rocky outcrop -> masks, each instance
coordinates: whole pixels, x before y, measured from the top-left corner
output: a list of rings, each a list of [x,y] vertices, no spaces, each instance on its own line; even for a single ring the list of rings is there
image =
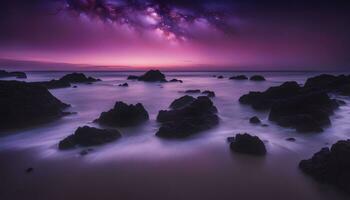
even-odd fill
[[[335,93],[343,95],[348,96],[350,95],[350,76],[342,75],[336,76],[327,74],[323,74],[318,76],[310,78],[305,82],[304,88],[310,90],[322,90],[320,91]]]
[[[237,76],[233,76],[228,79],[235,80],[248,80],[248,77],[244,75],[239,75]]]
[[[260,124],[261,122],[261,121],[257,116],[253,116],[255,117],[250,118],[249,122],[253,124]]]
[[[251,79],[249,80],[254,81],[265,81],[266,80],[263,76],[259,75],[255,75],[249,78]]]
[[[85,147],[88,146],[92,146],[99,145],[114,141],[121,137],[121,135],[117,130],[109,129],[99,129],[91,127],[85,126],[83,127],[79,127],[75,132],[75,133],[67,137],[59,142],[58,147],[61,150],[71,149],[76,147],[77,145]]]
[[[165,75],[158,70],[150,70],[140,76],[132,76],[134,75],[128,76],[129,81],[130,80],[136,80],[148,82],[167,82],[165,78]]]
[[[315,179],[320,182],[331,184],[350,194],[350,140],[341,140],[334,144],[333,144],[331,148],[323,148],[318,152],[313,155],[312,158],[306,160],[302,160],[299,164],[300,169],[305,173],[311,176]]]
[[[145,109],[142,104],[139,103],[135,105],[128,105],[122,102],[116,102],[115,107],[107,112],[105,112],[101,113],[100,117],[94,121],[102,125],[111,126],[121,127],[125,127],[137,125],[148,120],[149,118],[148,112]]]
[[[161,126],[156,134],[158,137],[169,138],[184,138],[192,135],[199,132],[210,129],[219,123],[219,119],[217,115],[217,109],[209,98],[204,96],[200,96],[191,103],[181,109],[177,109],[165,111],[163,110],[158,112],[157,120],[161,125]]]
[[[27,77],[26,73],[22,72],[8,72],[4,70],[0,70],[0,78],[12,77],[21,78],[27,78]]]
[[[88,77],[82,73],[70,73],[72,74],[68,74],[57,80],[54,79],[49,81],[35,82],[30,83],[33,85],[46,87],[48,89],[53,89],[71,87],[72,82],[73,83],[84,83],[88,84],[102,80],[91,77]]]
[[[70,83],[66,81],[56,80],[52,80],[50,81],[35,82],[31,82],[30,84],[36,86],[40,86],[44,87],[48,89],[53,89],[64,88],[71,87],[71,84]]]
[[[207,90],[206,90],[201,93],[209,97],[211,97],[211,98],[216,96],[215,93],[215,92]]]
[[[263,142],[256,136],[252,136],[246,133],[244,134],[238,134],[234,137],[227,138],[230,143],[230,147],[232,151],[239,153],[254,155],[258,156],[262,156],[266,154],[266,148]]]
[[[171,103],[170,108],[175,109],[181,109],[189,105],[195,101],[196,100],[195,98],[191,96],[186,95],[182,97],[181,97],[177,99],[176,99]]]
[[[52,119],[60,117],[66,114],[63,109],[69,106],[56,98],[44,87],[39,86],[35,86],[29,83],[14,81],[0,81],[0,129],[11,129],[25,127],[30,126],[48,121]]]

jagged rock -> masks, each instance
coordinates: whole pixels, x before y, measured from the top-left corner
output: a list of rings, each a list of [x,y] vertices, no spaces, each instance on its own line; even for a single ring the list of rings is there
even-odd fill
[[[130,126],[137,125],[148,120],[149,118],[148,112],[145,109],[142,104],[139,103],[135,105],[128,105],[122,102],[116,102],[115,107],[107,112],[102,112],[99,118],[94,121],[100,124],[110,126],[125,127]]]
[[[246,133],[244,134],[238,134],[234,137],[231,137],[229,141],[230,141],[230,146],[231,150],[235,152],[240,153],[255,155],[261,156],[266,154],[266,149],[264,143],[256,136],[252,136]]]
[[[127,83],[122,83],[124,84],[120,84],[117,86],[122,87],[128,87],[130,85]]]
[[[350,194],[350,140],[341,140],[336,143],[332,145],[331,150],[327,147],[322,149],[318,152],[313,155],[310,159],[306,160],[302,160],[299,164],[300,169],[305,173],[311,176],[318,181],[334,185],[344,191]]]
[[[60,117],[68,113],[63,112],[63,109],[69,106],[56,98],[45,88],[40,86],[34,86],[29,83],[22,82],[16,81],[0,81],[0,125],[0,129],[10,129],[19,128],[23,127],[30,126],[48,121],[52,119]]]
[[[198,89],[194,89],[196,90],[186,90],[185,93],[198,93],[202,92]]]
[[[181,97],[177,99],[176,99],[171,103],[170,108],[175,109],[181,109],[189,105],[196,100],[195,98],[191,96],[186,95],[182,97]]]
[[[209,97],[215,97],[215,95],[216,97],[215,92],[207,90],[205,91],[203,91],[202,94],[204,94],[208,96]]]
[[[209,98],[204,96],[200,96],[194,101],[190,104],[181,109],[172,110],[168,111],[160,111],[157,117],[157,121],[161,123],[161,126],[156,134],[158,137],[169,138],[182,138],[187,137],[196,133],[209,129],[213,127],[219,123],[219,119],[217,115],[217,109]]]
[[[265,81],[266,80],[263,76],[259,75],[255,75],[249,78],[251,79],[249,80],[254,81]]]
[[[253,124],[260,124],[261,122],[261,121],[257,116],[253,116],[255,117],[250,118],[249,122]]]
[[[235,80],[248,80],[248,77],[244,75],[239,75],[237,76],[233,76],[228,79]]]
[[[0,70],[0,78],[12,77],[21,78],[27,78],[26,73],[22,72],[8,72],[4,70]]]
[[[60,150],[71,149],[76,147],[76,145],[83,146],[90,146],[99,145],[114,141],[121,137],[121,135],[117,130],[109,129],[99,129],[91,127],[85,126],[84,127],[80,127],[76,130],[74,134],[71,135],[60,141],[58,146]]]

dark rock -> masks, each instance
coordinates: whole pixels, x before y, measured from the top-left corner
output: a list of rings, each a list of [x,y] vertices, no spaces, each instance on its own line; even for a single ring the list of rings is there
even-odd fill
[[[29,84],[36,86],[40,86],[44,87],[48,89],[52,89],[63,88],[71,87],[71,84],[69,82],[60,80],[53,80],[49,81],[36,82],[32,82]]]
[[[338,88],[337,91],[340,95],[346,96],[350,96],[350,84],[346,85],[345,85]]]
[[[165,75],[158,70],[152,70],[148,71],[144,74],[142,76],[138,77],[138,80],[148,82],[166,82]]]
[[[231,140],[230,147],[234,152],[248,154],[261,156],[266,154],[266,149],[264,143],[256,136],[252,136],[246,133],[244,134],[238,134],[233,138],[229,139]]]
[[[195,98],[191,96],[186,95],[182,97],[181,97],[177,99],[176,99],[171,103],[170,108],[175,109],[181,109],[189,105],[196,100]]]
[[[304,86],[305,89],[319,90],[320,91],[337,93],[342,95],[349,96],[350,94],[350,76],[341,75],[337,76],[327,74],[323,74],[318,76],[310,78],[307,80]]]
[[[232,142],[235,140],[235,137],[227,137],[227,142],[231,143]]]
[[[254,81],[265,81],[266,80],[263,76],[259,75],[255,75],[249,78],[251,79],[249,80]]]
[[[202,92],[198,89],[194,89],[196,90],[186,90],[185,93],[198,93]]]
[[[299,164],[300,169],[305,173],[311,176],[318,181],[334,185],[344,191],[350,194],[350,140],[342,140],[332,145],[331,150],[327,147],[322,149],[318,152],[313,155],[310,159],[306,160],[302,160]]]
[[[0,125],[0,129],[7,129],[20,128],[34,125],[49,121],[53,119],[58,118],[66,114],[66,113],[62,110],[70,105],[63,103],[52,95],[46,88],[38,86],[34,86],[29,83],[14,81],[0,81]]]
[[[266,124],[262,124],[262,127],[268,127],[270,125]]]
[[[26,73],[22,72],[8,72],[4,70],[0,70],[0,78],[12,77],[21,78],[27,78]]]
[[[296,140],[297,139],[290,137],[292,138],[287,138],[286,140],[291,142],[295,142]]]
[[[84,75],[86,74],[80,73],[70,73],[72,74],[68,74],[59,79],[59,81],[61,81],[71,83],[90,83],[94,82],[101,81],[100,79],[96,79],[92,77],[88,77]]]
[[[244,75],[237,75],[239,76],[233,76],[229,78],[232,80],[248,80],[248,77]]]
[[[130,80],[138,80],[139,78],[139,76],[130,75],[130,77],[129,75],[127,79]]]
[[[168,111],[160,111],[157,117],[157,121],[161,123],[161,126],[156,134],[158,137],[169,138],[184,138],[199,132],[209,129],[213,127],[219,123],[219,119],[216,114],[217,110],[210,99],[204,96],[200,96],[194,101],[189,105],[181,109],[172,110]]]
[[[82,156],[84,156],[88,154],[90,152],[87,150],[82,150],[79,154]]]
[[[73,86],[73,88],[77,88],[77,86]]]
[[[215,92],[207,90],[205,91],[203,91],[202,94],[204,94],[208,96],[209,97],[215,97]]]
[[[216,77],[219,79],[221,79],[225,78],[221,75]]]
[[[253,124],[260,124],[261,122],[261,121],[257,116],[253,116],[255,117],[250,118],[249,122]]]
[[[129,86],[128,83],[122,83],[124,84],[120,84],[117,86],[122,87],[128,87]]]
[[[176,79],[172,79],[168,82],[176,82],[183,83],[183,81],[181,80]]]
[[[143,105],[139,103],[135,105],[128,105],[122,102],[116,102],[115,107],[107,112],[105,112],[101,113],[100,117],[94,121],[97,122],[103,125],[112,126],[125,127],[130,126],[137,125],[148,120],[149,116]]]
[[[33,172],[34,169],[31,167],[27,168],[25,171],[27,172],[25,173],[29,173]]]
[[[79,127],[75,132],[75,133],[67,137],[61,141],[60,141],[58,146],[60,150],[70,149],[75,147],[76,145],[85,146],[90,146],[99,145],[114,141],[121,137],[121,135],[117,130],[109,129],[99,129],[91,127],[85,126],[83,127]]]

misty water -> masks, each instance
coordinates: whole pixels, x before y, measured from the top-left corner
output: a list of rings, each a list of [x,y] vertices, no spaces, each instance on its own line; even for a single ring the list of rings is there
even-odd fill
[[[72,106],[66,110],[75,113],[45,124],[21,130],[3,132],[0,136],[0,199],[165,199],[338,199],[348,199],[341,192],[331,186],[317,183],[298,169],[299,161],[310,157],[323,147],[329,146],[338,140],[350,138],[350,98],[339,96],[335,97],[348,103],[340,107],[331,118],[332,125],[319,134],[301,134],[292,129],[282,128],[267,120],[268,112],[258,112],[247,106],[241,105],[238,101],[240,96],[251,91],[262,91],[272,86],[279,85],[286,81],[296,81],[302,85],[307,78],[319,74],[302,72],[268,72],[260,73],[268,79],[264,82],[242,81],[229,80],[228,76],[244,74],[249,76],[256,73],[212,72],[165,72],[168,79],[176,78],[185,81],[181,83],[149,83],[126,80],[128,74],[138,75],[142,72],[85,72],[89,75],[103,80],[92,85],[76,84],[77,88],[66,88],[49,90],[52,94],[62,101]],[[220,124],[216,127],[182,140],[165,140],[154,136],[160,125],[155,120],[159,110],[167,109],[173,100],[184,95],[183,91],[190,89],[213,90],[217,96],[212,99],[219,112]],[[111,109],[118,100],[129,104],[142,103],[151,116],[149,121],[137,127],[118,129],[123,137],[117,141],[96,147],[86,156],[79,155],[82,148],[60,152],[56,146],[60,140],[73,133],[77,127],[86,125],[100,127],[92,122],[104,111]],[[265,143],[268,153],[262,158],[234,153],[230,151],[226,138],[244,132],[259,136]],[[69,72],[28,72],[28,81],[42,81],[60,77]],[[257,115],[267,127],[249,124],[249,118]],[[30,174],[25,173],[26,167],[33,167],[34,171]],[[118,85],[127,81],[130,87],[118,87]],[[295,142],[285,141],[289,137],[297,138]],[[223,75],[225,79],[217,79],[212,75]]]

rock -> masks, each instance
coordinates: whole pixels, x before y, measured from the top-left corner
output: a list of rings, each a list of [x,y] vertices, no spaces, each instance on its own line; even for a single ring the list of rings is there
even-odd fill
[[[59,81],[61,81],[71,83],[90,83],[94,82],[101,81],[100,79],[96,79],[92,77],[88,77],[84,75],[86,74],[80,73],[70,73],[72,74],[68,74],[59,79]]]
[[[196,90],[186,90],[185,93],[198,93],[202,92],[198,89],[194,89]]]
[[[306,160],[302,160],[299,164],[299,168],[305,173],[309,175],[319,182],[331,184],[348,193],[350,193],[350,140],[341,140],[336,143],[332,145],[331,150],[327,147],[322,149],[318,152],[313,155],[310,159]]]
[[[217,115],[217,109],[209,98],[204,96],[200,96],[194,101],[190,104],[181,109],[172,110],[168,111],[159,111],[157,118],[157,121],[161,123],[161,126],[155,136],[166,138],[184,138],[192,135],[199,132],[210,129],[219,123],[219,119]]]
[[[171,103],[170,108],[175,109],[181,109],[189,105],[196,100],[195,98],[191,96],[186,95],[182,97],[181,97],[177,99],[176,99]]]
[[[227,137],[227,142],[231,143],[232,142],[235,140],[235,137]]]
[[[291,142],[295,142],[296,140],[297,139],[290,137],[292,138],[287,138],[286,140]]]
[[[129,75],[127,79],[130,80],[138,80],[139,78],[139,76],[130,75],[130,77]]]
[[[239,153],[249,154],[253,155],[262,156],[266,154],[266,149],[264,143],[256,136],[252,136],[246,133],[244,134],[238,134],[233,138],[229,139],[231,140],[230,147],[232,151]]]
[[[339,93],[341,95],[346,96],[350,96],[350,84],[342,86],[337,89],[337,93]]]
[[[122,102],[116,102],[115,107],[107,112],[102,112],[99,118],[94,121],[100,124],[110,126],[125,127],[137,125],[148,120],[149,118],[148,112],[145,109],[142,104],[139,103],[135,105],[128,105]]]
[[[350,94],[350,76],[342,75],[336,76],[327,74],[323,74],[318,76],[317,76],[307,79],[307,80],[304,86],[305,89],[313,90],[317,90],[327,92],[337,93],[342,95],[349,96]]]
[[[315,92],[308,94],[300,95],[283,100],[274,104],[271,109],[269,116],[269,120],[272,121],[277,122],[278,125],[285,127],[290,127],[295,128],[299,132],[323,132],[322,126],[330,125],[330,121],[329,117],[338,106],[335,100],[330,99],[326,93],[320,92]]]
[[[50,81],[35,82],[31,82],[30,84],[36,86],[40,86],[44,87],[48,89],[53,89],[64,88],[71,87],[71,84],[70,83],[66,81],[56,80],[52,80]]]
[[[255,117],[250,118],[249,122],[253,124],[260,124],[261,122],[261,121],[257,116],[253,116]]]
[[[209,97],[215,97],[215,92],[207,90],[205,91],[203,91],[202,94],[204,94],[208,96]]]
[[[223,79],[225,77],[221,75],[216,77],[219,79]]]
[[[27,77],[26,73],[22,72],[8,72],[4,70],[0,70],[0,78],[12,77],[21,78],[27,78]]]
[[[79,86],[74,85],[76,86],[73,86],[73,88],[77,88]]]
[[[88,154],[90,152],[87,150],[82,150],[79,154],[82,156],[84,156]]]
[[[122,87],[128,87],[129,86],[128,83],[122,83],[124,84],[120,84],[117,86]]]
[[[181,80],[176,79],[172,79],[168,82],[176,82],[183,83],[183,81]]]
[[[248,77],[244,75],[239,75],[237,76],[233,76],[228,79],[235,80],[248,80]]]
[[[49,121],[53,119],[61,117],[66,114],[63,110],[70,105],[63,103],[52,95],[46,88],[39,86],[34,86],[29,83],[22,82],[16,81],[0,81],[0,126],[0,130],[5,129],[9,129],[20,128],[24,127],[31,126]]]
[[[165,75],[158,70],[149,70],[151,71],[147,71],[146,73],[139,77],[138,78],[139,81],[152,82],[166,82]]]
[[[263,76],[259,75],[255,75],[249,78],[251,79],[249,80],[254,81],[265,81],[266,80]]]
[[[60,150],[63,150],[75,148],[76,145],[83,146],[92,146],[99,145],[114,141],[120,138],[121,134],[116,130],[110,129],[99,129],[91,127],[85,126],[84,127],[80,127],[76,130],[74,134],[71,135],[60,141],[58,146]]]
[[[27,172],[25,173],[29,173],[33,172],[34,169],[31,167],[27,168],[25,171]]]

